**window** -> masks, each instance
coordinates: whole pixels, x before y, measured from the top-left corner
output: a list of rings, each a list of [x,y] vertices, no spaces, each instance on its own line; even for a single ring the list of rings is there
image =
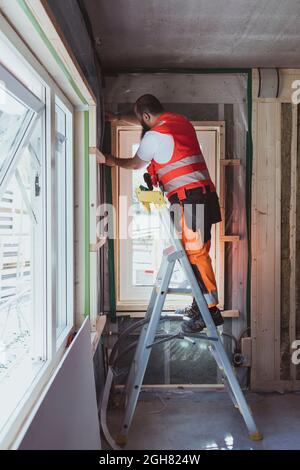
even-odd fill
[[[122,311],[142,311],[146,309],[153,285],[161,262],[163,251],[169,244],[166,237],[161,237],[161,226],[158,213],[155,209],[149,214],[143,209],[137,200],[134,190],[141,184],[145,184],[143,178],[146,168],[134,171],[118,168],[117,186],[118,194],[121,198],[118,203],[118,227],[119,239],[115,242],[118,246],[117,252],[117,268],[118,272],[117,279],[117,308]],[[218,129],[214,126],[195,124],[196,132],[212,178],[219,191],[218,180],[218,163],[220,156]],[[115,147],[118,151],[120,156],[126,158],[131,157],[135,154],[139,144],[141,133],[136,127],[117,124],[117,128],[113,130],[113,138],[116,138]],[[217,241],[218,237],[216,226],[212,226],[212,241],[210,253],[220,291],[222,294],[222,283],[220,279],[219,245]],[[183,296],[176,296],[168,295],[165,304],[165,308],[170,310],[176,308],[180,305],[185,305],[190,301]],[[187,282],[179,264],[176,264],[172,278],[173,286],[187,287]],[[124,200],[131,209],[130,212],[122,205]],[[124,238],[128,228],[130,226],[131,236]]]
[[[1,65],[0,74],[2,86],[0,113],[1,148],[0,153],[0,324],[0,430],[6,422],[28,388],[47,360],[46,335],[46,315],[40,314],[46,312],[45,273],[45,151],[45,104],[38,99]]]
[[[39,77],[0,33],[0,50],[1,54],[0,75],[0,441],[12,427],[14,423],[20,422],[25,403],[28,411],[34,402],[31,396],[44,384],[63,353],[67,339],[73,327],[73,111],[72,107],[46,73]]]
[[[145,167],[136,171],[130,171],[119,168],[119,194],[126,203],[131,208],[129,212],[126,208],[119,205],[118,221],[120,238],[119,243],[118,277],[119,281],[118,292],[118,307],[145,309],[162,259],[163,249],[170,245],[166,237],[161,239],[161,226],[158,213],[155,209],[149,214],[142,208],[135,195],[135,190],[140,184],[144,184],[143,175],[146,171]],[[126,130],[120,129],[118,133],[118,146],[121,157],[131,157],[136,153],[140,140],[141,132],[133,128]],[[172,278],[172,282],[176,285],[185,282],[180,266],[176,264]],[[175,298],[178,305],[187,301],[181,296],[175,297],[170,295],[165,303],[166,308],[172,308]],[[128,227],[130,227],[129,237],[122,236],[128,231]]]

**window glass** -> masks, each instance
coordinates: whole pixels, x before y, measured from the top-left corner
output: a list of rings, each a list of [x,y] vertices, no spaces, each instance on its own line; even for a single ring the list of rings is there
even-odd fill
[[[158,211],[152,209],[150,214],[145,211],[138,200],[135,191],[141,185],[146,186],[143,176],[146,171],[144,167],[132,172],[132,198],[131,203],[133,204],[132,235],[132,286],[153,286],[160,266],[163,255],[163,250],[169,246],[170,242],[166,237],[161,239],[161,231],[162,229]],[[185,277],[177,261],[172,276],[172,283],[183,285],[185,282]],[[132,149],[132,155],[135,155],[139,144],[133,144]]]
[[[17,145],[17,136],[22,132],[27,116],[32,113],[25,105],[20,102],[6,90],[4,85],[0,83],[0,149],[1,147],[0,156],[0,172],[3,165],[4,161],[10,157],[14,149],[14,146]]]
[[[43,175],[43,152],[44,138],[42,120],[42,116],[36,123],[28,145],[19,157],[15,172],[10,180],[0,201],[0,396],[0,430],[20,401],[46,360],[46,347],[45,336],[46,318],[45,295],[44,216],[43,204],[44,198]]]

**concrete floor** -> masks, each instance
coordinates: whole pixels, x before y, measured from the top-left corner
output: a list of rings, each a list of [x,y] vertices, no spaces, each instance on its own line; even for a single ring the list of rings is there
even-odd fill
[[[264,440],[259,442],[249,440],[248,433],[239,411],[234,408],[226,392],[222,391],[179,391],[143,391],[140,397],[125,449],[162,450],[247,449],[261,450],[300,449],[300,393],[278,394],[259,394],[248,392],[246,395],[259,429],[264,435]],[[108,423],[113,436],[117,436],[120,420],[122,415],[120,410],[114,409],[109,412]]]

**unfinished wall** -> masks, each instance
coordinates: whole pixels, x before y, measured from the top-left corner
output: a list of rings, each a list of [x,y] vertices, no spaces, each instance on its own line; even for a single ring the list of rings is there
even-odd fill
[[[272,390],[287,390],[300,389],[300,368],[292,363],[292,342],[300,337],[300,313],[299,292],[300,274],[299,270],[300,258],[300,181],[299,160],[300,150],[299,127],[299,106],[292,103],[292,82],[300,77],[300,70],[282,70],[280,74],[281,78],[281,87],[278,99],[257,99],[258,76],[254,72],[253,93],[254,98],[253,109],[253,132],[254,154],[253,177],[252,220],[252,282],[251,305],[252,347],[252,385],[253,389]]]
[[[281,309],[280,328],[281,332],[280,345],[280,353],[281,357],[280,368],[280,379],[285,380],[290,380],[290,336],[289,332],[290,320],[290,281],[291,277],[290,238],[291,234],[290,229],[290,214],[291,192],[291,172],[292,134],[293,130],[292,113],[292,105],[289,103],[281,103],[281,158],[280,162],[281,166],[281,292]]]
[[[159,98],[167,110],[180,113],[195,121],[225,121],[226,130],[225,145],[225,158],[230,159],[237,158],[241,160],[241,167],[230,167],[226,169],[226,199],[225,234],[240,235],[240,241],[233,243],[226,243],[225,264],[226,277],[225,288],[225,309],[238,309],[241,317],[232,319],[228,318],[225,322],[225,331],[237,337],[247,326],[246,298],[248,247],[246,231],[245,187],[247,115],[246,103],[247,91],[247,74],[208,74],[204,75],[166,74],[127,74],[105,78],[105,91],[106,109],[118,115],[131,114],[135,100],[144,93],[152,93]],[[218,379],[216,366],[205,346],[198,350],[186,349],[186,344],[173,341],[171,344],[160,345],[152,354],[148,371],[145,379],[146,383],[216,383]],[[111,327],[116,332],[133,319],[119,318],[118,326]],[[231,340],[225,340],[229,353],[231,350]],[[166,331],[169,331],[170,325],[164,325]],[[245,369],[239,378],[244,379]],[[122,365],[130,363],[128,358]]]
[[[300,104],[297,107],[297,177],[296,181],[297,185],[296,206],[296,264],[296,277],[295,281],[296,287],[295,293],[296,299],[296,338],[300,340]],[[296,368],[296,379],[300,381],[300,364]]]

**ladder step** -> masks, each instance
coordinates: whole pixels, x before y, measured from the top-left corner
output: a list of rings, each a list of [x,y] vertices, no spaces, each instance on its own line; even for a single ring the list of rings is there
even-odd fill
[[[189,288],[168,288],[167,292],[168,294],[183,295],[192,295],[192,290]]]
[[[218,337],[212,337],[205,335],[207,334],[195,333],[191,333],[187,334],[185,333],[181,333],[183,339],[186,338],[195,338],[202,339],[202,340],[215,342],[219,341],[220,338]]]
[[[166,336],[146,346],[146,349],[148,349],[158,344],[159,344],[176,339],[183,339],[191,341],[193,344],[197,344],[192,340],[190,339],[202,339],[202,340],[215,342],[219,340],[219,338],[217,337],[210,337],[205,334],[197,333],[186,334],[180,331],[178,333],[171,335],[164,335]]]
[[[192,295],[192,290],[188,288],[168,288],[167,290],[167,294],[180,295]],[[156,291],[158,292],[160,288],[160,286],[156,286]]]

